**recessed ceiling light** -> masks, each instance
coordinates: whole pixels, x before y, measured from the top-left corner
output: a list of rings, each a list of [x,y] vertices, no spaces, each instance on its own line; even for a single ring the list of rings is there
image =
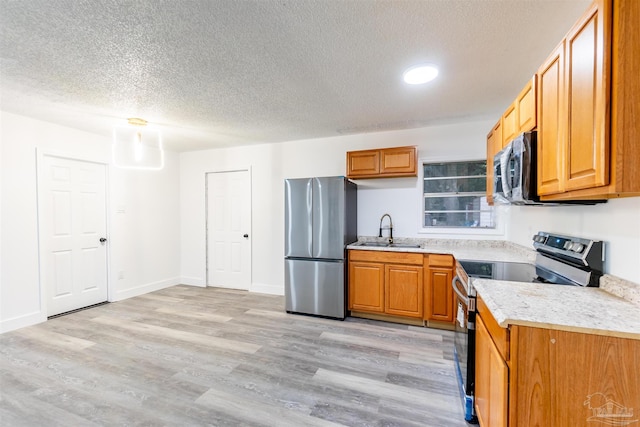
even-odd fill
[[[411,67],[404,72],[403,77],[405,82],[412,85],[423,84],[428,82],[436,78],[438,74],[438,70],[435,66],[427,64],[420,65]]]

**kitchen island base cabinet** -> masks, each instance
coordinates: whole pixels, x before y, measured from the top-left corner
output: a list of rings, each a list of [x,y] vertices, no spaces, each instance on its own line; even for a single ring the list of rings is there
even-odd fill
[[[480,426],[507,426],[508,379],[509,368],[493,342],[489,332],[479,316],[476,323],[476,375],[475,396],[476,412]]]
[[[512,383],[515,391],[510,398],[510,407],[515,408],[510,415],[510,426],[533,426],[537,425],[560,426],[597,425],[640,425],[640,340],[627,339],[600,335],[518,326],[512,333]]]
[[[562,426],[629,425],[640,424],[640,340],[578,332],[514,325],[504,328],[500,328],[480,296],[477,301],[478,316],[476,320],[476,367],[475,406],[481,426]]]

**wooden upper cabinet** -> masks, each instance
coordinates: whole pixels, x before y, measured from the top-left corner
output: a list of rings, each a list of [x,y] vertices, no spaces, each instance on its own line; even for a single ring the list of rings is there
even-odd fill
[[[503,148],[518,135],[523,132],[530,131],[536,127],[537,119],[536,115],[537,105],[537,97],[536,88],[537,76],[534,75],[530,81],[525,86],[517,97],[504,113],[501,120],[502,136],[501,140]]]
[[[543,196],[562,194],[575,190],[604,186],[608,183],[610,158],[609,153],[608,120],[609,86],[608,82],[609,56],[611,11],[609,1],[596,0],[539,70],[538,99],[538,195]]]
[[[378,175],[380,171],[380,150],[365,150],[363,151],[347,152],[347,177],[357,177],[374,175]]]
[[[611,9],[608,1],[600,0],[594,2],[584,16],[571,30],[566,38],[565,75],[567,101],[567,131],[565,167],[565,187],[566,191],[602,186],[608,184],[609,174],[609,117],[607,108],[609,104],[609,80],[611,27]]]
[[[527,132],[536,128],[537,122],[537,118],[536,114],[537,108],[537,77],[535,74],[518,96],[515,101],[517,114],[516,123],[518,129],[518,133]]]
[[[537,137],[538,153],[537,176],[538,184],[538,194],[541,195],[558,193],[564,190],[564,183],[562,179],[564,172],[564,134],[565,130],[564,81],[564,51],[565,45],[563,41],[554,51],[541,67],[538,72],[538,133]]]
[[[518,134],[517,121],[517,117],[516,104],[512,103],[503,115],[502,120],[502,149]]]
[[[610,182],[607,189],[608,193],[617,196],[640,196],[640,137],[640,122],[638,118],[640,102],[640,80],[638,76],[638,58],[640,58],[640,2],[633,0],[617,0],[614,5],[613,14],[612,46],[611,59],[611,118],[610,122],[611,132],[611,152]]]
[[[560,86],[558,95],[552,89],[550,71],[555,75],[558,70],[550,69],[544,76],[545,66],[540,69],[538,93],[539,100],[538,125],[538,190],[542,200],[588,200],[640,195],[640,121],[637,117],[640,103],[640,87],[638,76],[638,59],[640,55],[640,3],[636,0],[596,0],[570,31],[564,40],[564,54],[559,59]],[[550,108],[558,103],[557,113]]]
[[[355,151],[347,152],[347,177],[355,179],[372,178],[397,177],[413,177],[417,176],[417,147],[413,146],[407,147],[400,147],[372,150]]]
[[[380,174],[387,175],[403,175],[416,176],[417,168],[416,170],[417,151],[417,147],[401,147],[386,149],[380,151]]]

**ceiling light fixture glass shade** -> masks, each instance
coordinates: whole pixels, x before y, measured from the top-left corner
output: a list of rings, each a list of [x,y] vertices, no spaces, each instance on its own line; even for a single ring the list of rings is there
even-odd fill
[[[428,64],[422,64],[415,66],[411,67],[404,72],[403,77],[404,81],[408,84],[417,85],[426,83],[434,79],[438,76],[438,70],[435,66]]]
[[[113,162],[116,167],[126,169],[155,170],[161,170],[164,166],[164,154],[161,136],[159,130],[148,127],[145,120],[137,118],[130,118],[127,125],[113,128],[113,139],[112,152]]]

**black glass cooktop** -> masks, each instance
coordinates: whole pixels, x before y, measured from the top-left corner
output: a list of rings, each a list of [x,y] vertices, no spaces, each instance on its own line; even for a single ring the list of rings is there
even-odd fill
[[[468,276],[482,278],[497,280],[525,282],[535,282],[538,276],[536,272],[536,268],[533,264],[510,262],[486,261],[467,261],[461,260],[459,262],[464,269]]]

